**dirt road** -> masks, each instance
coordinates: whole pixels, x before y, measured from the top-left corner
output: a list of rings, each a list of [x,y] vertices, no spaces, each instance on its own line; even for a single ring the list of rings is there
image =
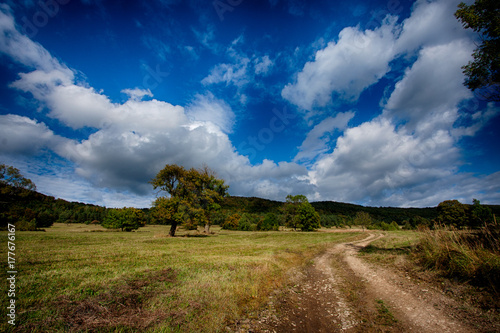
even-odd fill
[[[377,233],[371,233],[364,239],[357,242],[339,244],[328,249],[317,257],[302,271],[295,271],[292,275],[292,287],[277,293],[271,297],[266,309],[254,319],[248,319],[238,324],[237,330],[241,332],[441,332],[470,332],[483,331],[473,326],[473,320],[467,320],[465,314],[454,311],[462,306],[436,289],[417,283],[403,274],[365,262],[357,254],[360,249],[384,235]]]

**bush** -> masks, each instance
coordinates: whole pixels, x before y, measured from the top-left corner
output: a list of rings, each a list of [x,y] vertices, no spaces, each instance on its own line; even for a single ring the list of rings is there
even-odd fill
[[[244,213],[239,220],[238,226],[238,230],[245,231],[253,231],[257,230],[257,222],[255,218],[251,215],[247,213]]]
[[[220,226],[221,226],[221,228],[228,230],[238,230],[239,222],[239,221],[241,217],[239,214],[235,213],[227,218]]]

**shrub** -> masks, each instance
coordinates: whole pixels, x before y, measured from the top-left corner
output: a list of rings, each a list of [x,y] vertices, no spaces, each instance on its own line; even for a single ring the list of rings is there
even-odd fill
[[[236,214],[233,214],[226,219],[222,225],[221,223],[221,228],[229,230],[238,230],[239,222],[239,221],[241,217],[239,214],[235,213]]]
[[[257,228],[256,219],[249,214],[248,213],[244,213],[239,220],[238,225],[238,230],[245,231],[253,231],[257,230]]]

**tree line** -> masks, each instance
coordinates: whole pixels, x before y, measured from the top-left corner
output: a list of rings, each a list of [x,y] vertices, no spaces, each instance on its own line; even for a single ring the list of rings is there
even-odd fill
[[[396,230],[401,229],[433,228],[435,224],[449,225],[459,228],[477,228],[495,221],[495,214],[500,213],[500,206],[484,205],[474,198],[472,205],[463,204],[456,200],[448,200],[441,203],[436,207],[424,208],[367,207],[351,204],[332,202],[317,202],[309,203],[304,195],[288,195],[283,202],[258,198],[232,197],[227,195],[228,187],[209,167],[187,169],[176,165],[166,165],[150,183],[159,191],[152,208],[139,209],[135,208],[109,208],[76,202],[71,202],[38,193],[34,183],[20,174],[19,169],[1,164],[0,169],[0,227],[5,228],[8,223],[16,224],[19,230],[35,230],[49,227],[54,223],[74,223],[97,224],[107,228],[125,231],[132,231],[148,224],[159,224],[170,225],[170,235],[174,236],[179,225],[186,229],[196,229],[201,226],[209,234],[211,225],[218,225],[225,229],[247,231],[263,231],[278,230],[282,227],[305,231],[311,231],[322,228],[359,226],[368,229]]]

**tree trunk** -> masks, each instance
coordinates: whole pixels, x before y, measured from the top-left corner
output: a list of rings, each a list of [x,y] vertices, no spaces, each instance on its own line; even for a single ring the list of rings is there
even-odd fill
[[[169,236],[173,237],[175,236],[176,226],[177,228],[177,223],[173,221],[171,223],[171,227],[169,232]]]
[[[210,232],[209,228],[210,230],[210,226],[207,222],[207,224],[205,224],[205,227],[204,232],[207,234],[211,233]]]

